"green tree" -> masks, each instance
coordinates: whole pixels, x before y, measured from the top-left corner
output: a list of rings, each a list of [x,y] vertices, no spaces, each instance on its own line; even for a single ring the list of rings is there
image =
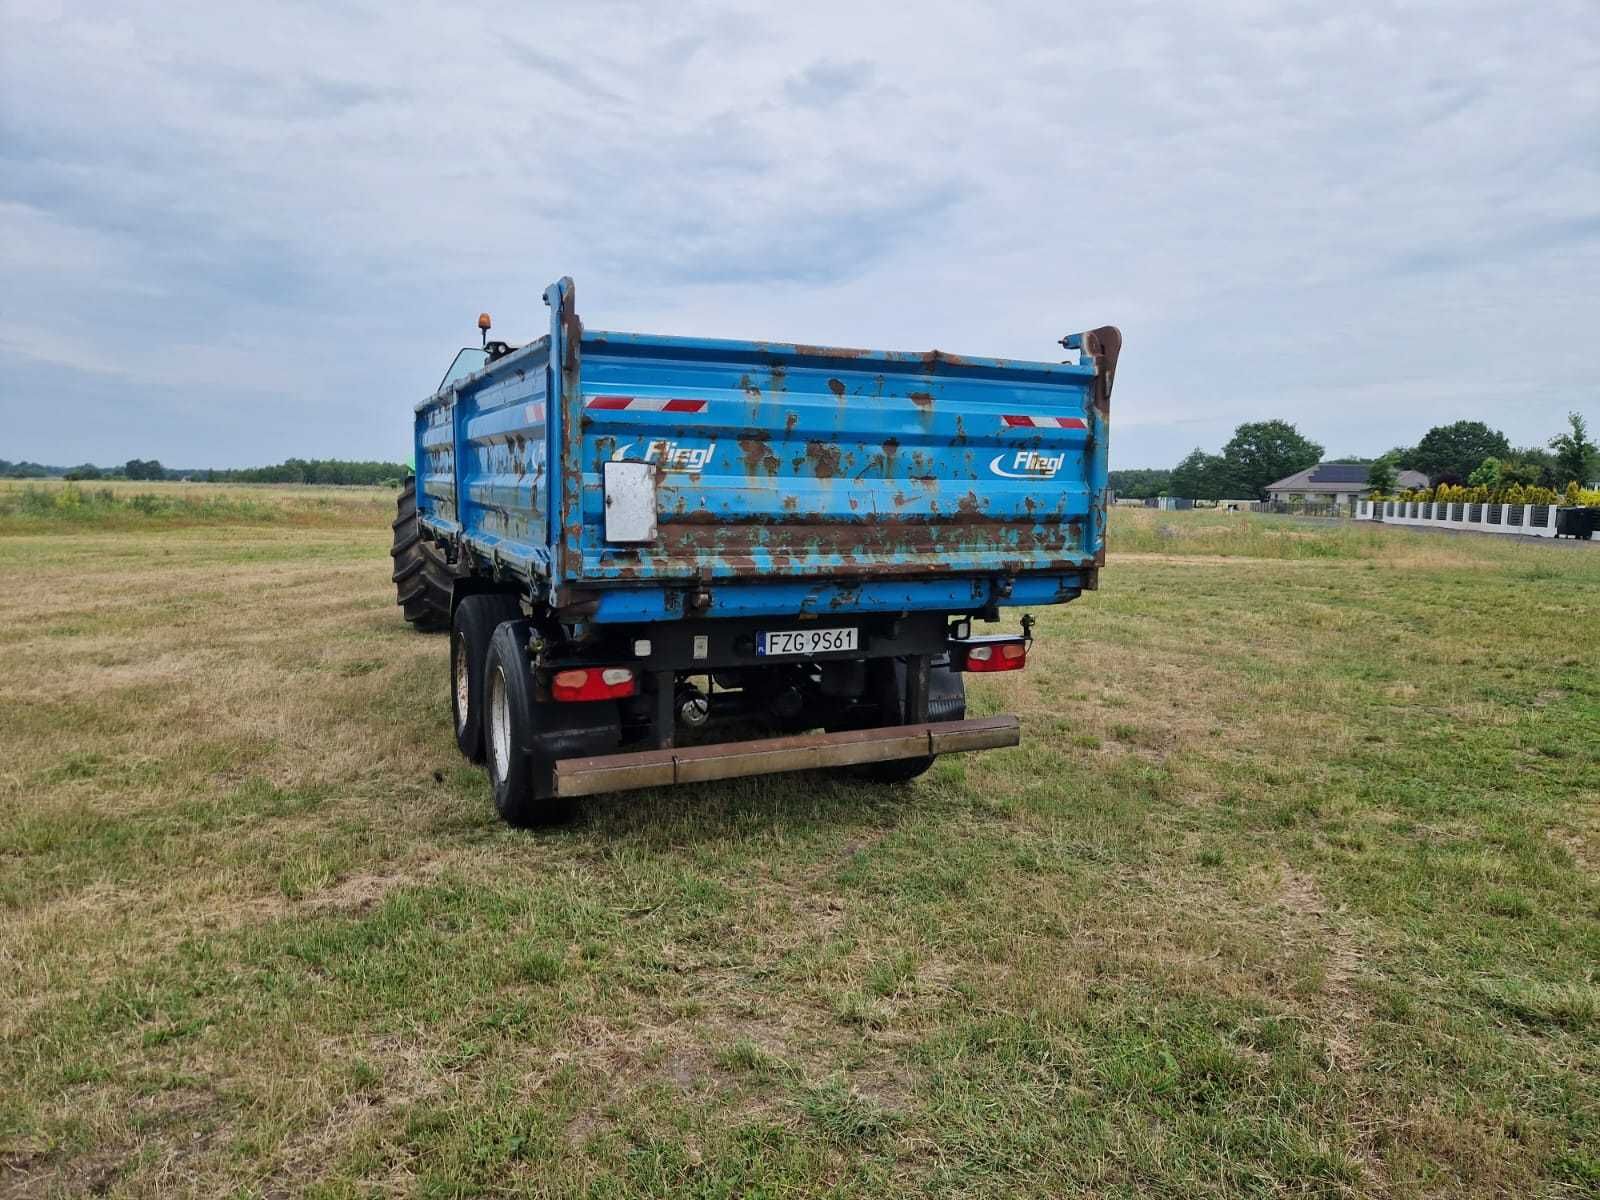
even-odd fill
[[[1135,498],[1154,497],[1167,490],[1170,485],[1171,471],[1162,469],[1122,469],[1109,472],[1109,485],[1118,497]]]
[[[1323,447],[1306,438],[1290,423],[1280,420],[1240,424],[1222,452],[1222,477],[1226,489],[1239,496],[1264,499],[1271,483],[1316,465],[1321,459]]]
[[[337,485],[372,485],[403,478],[407,471],[405,464],[376,461],[310,460],[292,458],[278,464],[249,468],[210,470],[206,472],[207,479],[222,482],[273,483],[311,483]]]
[[[1595,460],[1600,452],[1595,443],[1589,440],[1586,420],[1580,413],[1572,412],[1568,415],[1569,431],[1552,438],[1549,444],[1555,452],[1555,468],[1559,484],[1575,481],[1582,486],[1595,479],[1600,472]]]
[[[1225,498],[1229,488],[1225,462],[1221,456],[1212,455],[1197,447],[1172,471],[1169,483],[1169,494],[1180,497],[1201,500],[1213,500]]]
[[[1373,461],[1369,466],[1367,480],[1368,486],[1376,495],[1390,495],[1396,490],[1398,481],[1398,470],[1393,451]]]
[[[1508,487],[1519,485],[1524,487],[1539,486],[1548,486],[1543,483],[1543,471],[1539,463],[1531,461],[1518,455],[1501,462],[1499,480],[1501,486]]]
[[[1407,466],[1428,475],[1431,483],[1447,482],[1462,483],[1488,458],[1504,459],[1511,456],[1511,447],[1504,435],[1477,421],[1459,421],[1450,425],[1433,427],[1420,441],[1410,456]]]
[[[1502,463],[1497,457],[1488,456],[1469,474],[1466,481],[1469,487],[1485,487],[1492,490],[1502,485]]]
[[[1519,482],[1558,490],[1566,481],[1557,479],[1556,458],[1547,447],[1514,447],[1511,458],[1513,463],[1518,464],[1519,475],[1532,474],[1533,479],[1519,478]]]
[[[132,459],[127,461],[123,469],[125,477],[130,480],[160,480],[165,478],[166,472],[159,460],[146,460]]]

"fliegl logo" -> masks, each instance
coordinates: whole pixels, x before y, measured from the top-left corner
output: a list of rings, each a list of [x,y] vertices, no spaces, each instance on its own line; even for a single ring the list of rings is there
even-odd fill
[[[701,471],[707,466],[714,452],[715,441],[703,446],[686,446],[665,438],[648,442],[643,453],[643,461],[658,463],[663,469],[694,472]],[[631,457],[635,443],[630,443],[617,449],[611,456],[613,461],[623,461]]]
[[[990,464],[990,470],[995,474],[1003,477],[1032,479],[1053,478],[1065,463],[1065,454],[1051,455],[1032,450],[1024,450],[996,455]]]

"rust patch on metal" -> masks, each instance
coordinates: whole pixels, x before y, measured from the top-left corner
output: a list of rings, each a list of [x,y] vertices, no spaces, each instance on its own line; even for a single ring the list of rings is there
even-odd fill
[[[885,466],[885,456],[881,453],[877,453],[870,456],[861,470],[855,473],[854,478],[858,482],[874,470],[879,471],[884,478],[888,478]]]
[[[835,477],[841,473],[841,453],[838,447],[829,443],[813,440],[806,443],[806,457],[812,464],[815,475],[820,479],[827,479]]]
[[[1085,353],[1095,360],[1097,373],[1092,406],[1103,416],[1109,416],[1110,401],[1116,369],[1122,346],[1122,336],[1119,329],[1113,326],[1104,326],[1081,335]]]
[[[742,434],[738,439],[747,475],[753,478],[762,472],[770,477],[776,475],[780,465],[779,460],[773,452],[769,441],[757,432],[752,431]]]
[[[792,433],[797,424],[798,414],[795,410],[791,410],[786,414],[785,423],[785,433],[788,434]]]
[[[931,393],[924,391],[913,391],[909,393],[909,397],[916,406],[926,411],[931,408],[933,401]]]
[[[825,521],[809,516],[757,522],[736,522],[701,512],[662,524],[653,565],[657,573],[671,575],[682,560],[700,561],[710,555],[735,574],[755,573],[753,559],[759,552],[769,555],[773,566],[763,569],[767,574],[836,576],[854,567],[874,575],[948,575],[953,557],[1005,553],[1001,566],[1010,572],[1077,570],[1076,540],[1065,525],[1041,528],[1024,522],[998,520],[982,515],[973,496],[960,512],[942,520],[877,516],[871,521]]]
[[[565,374],[572,376],[575,383],[580,363],[580,343],[582,335],[582,325],[576,313],[575,285],[569,283],[561,315],[563,335],[566,344],[563,368]]]
[[[560,453],[562,480],[561,511],[576,515],[574,521],[564,527],[565,539],[556,548],[552,569],[558,579],[576,569],[582,534],[581,502],[582,488],[580,453],[581,427],[564,438]],[[580,346],[582,335],[582,324],[577,315],[575,287],[567,278],[566,291],[560,314],[562,338],[565,343],[561,364],[560,401],[567,413],[581,418]],[[568,427],[580,424],[574,420]]]
[[[893,476],[894,461],[900,447],[899,440],[891,436],[884,439],[882,446],[884,461],[884,469],[885,479]]]
[[[831,377],[827,381],[827,385],[837,399],[842,400],[845,398],[846,390],[845,386],[841,380]]]

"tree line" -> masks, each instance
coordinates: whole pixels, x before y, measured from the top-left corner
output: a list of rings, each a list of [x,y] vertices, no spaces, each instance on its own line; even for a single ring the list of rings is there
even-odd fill
[[[1166,495],[1205,500],[1263,498],[1268,484],[1320,462],[1324,447],[1304,437],[1292,423],[1281,420],[1242,423],[1217,455],[1197,448],[1170,470],[1111,471],[1111,485],[1118,496],[1137,498]]]
[[[1414,446],[1396,447],[1374,459],[1351,455],[1331,461],[1368,465],[1368,485],[1381,494],[1395,491],[1399,470],[1413,470],[1428,476],[1430,486],[1447,485],[1503,489],[1515,486],[1547,488],[1559,492],[1575,481],[1580,487],[1600,477],[1600,454],[1583,415],[1575,412],[1568,416],[1568,428],[1541,446],[1513,447],[1504,434],[1478,421],[1460,421],[1431,428]],[[1280,420],[1244,423],[1216,455],[1198,447],[1173,468],[1111,471],[1111,485],[1117,495],[1132,498],[1169,495],[1201,500],[1266,499],[1268,485],[1323,462],[1324,447],[1304,437],[1293,424]]]
[[[0,459],[0,478],[62,478],[73,481],[116,480],[184,480],[209,482],[326,484],[331,485],[398,485],[410,471],[407,465],[396,462],[290,458],[279,464],[249,468],[170,468],[155,460],[130,459],[118,466],[103,467],[88,463],[67,467]]]

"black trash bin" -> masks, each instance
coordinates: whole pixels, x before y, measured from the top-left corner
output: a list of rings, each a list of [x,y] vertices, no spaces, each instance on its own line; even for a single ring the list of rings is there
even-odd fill
[[[1564,506],[1557,509],[1555,533],[1559,537],[1573,537],[1587,540],[1591,538],[1597,527],[1597,518],[1600,518],[1600,509],[1590,507]]]

